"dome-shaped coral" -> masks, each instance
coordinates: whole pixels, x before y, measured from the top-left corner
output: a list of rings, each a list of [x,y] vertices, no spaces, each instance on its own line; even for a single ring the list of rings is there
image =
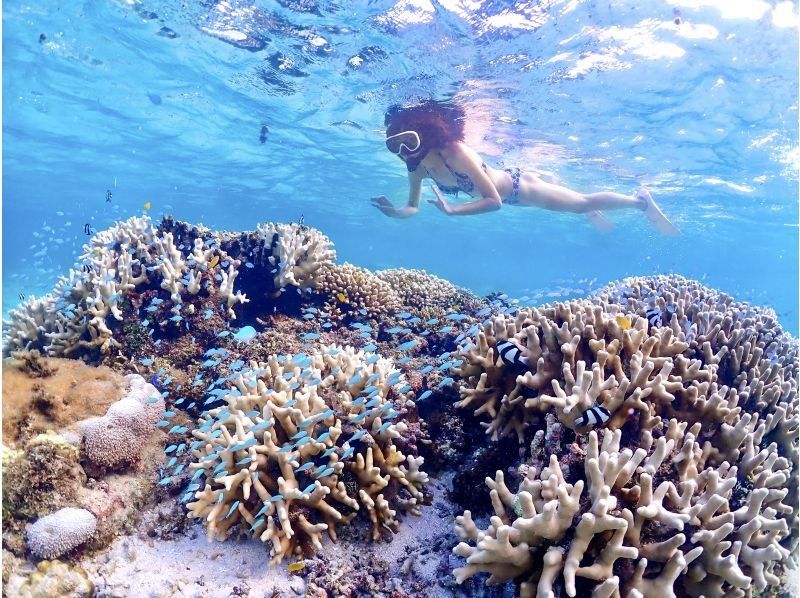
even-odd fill
[[[96,530],[96,517],[87,510],[79,508],[65,507],[54,513],[41,518],[31,525],[27,531],[27,540],[29,548],[36,557],[44,559],[54,559],[66,553],[90,539]]]

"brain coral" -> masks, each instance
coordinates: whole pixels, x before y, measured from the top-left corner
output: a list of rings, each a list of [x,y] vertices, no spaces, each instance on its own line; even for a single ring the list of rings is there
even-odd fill
[[[396,530],[396,509],[418,514],[427,477],[420,469],[424,458],[404,455],[397,446],[411,446],[407,423],[394,419],[409,417],[405,401],[391,387],[402,382],[400,372],[392,368],[391,361],[347,347],[323,347],[308,354],[271,357],[267,363],[256,363],[233,378],[233,389],[222,397],[226,405],[208,411],[193,434],[197,439],[190,448],[194,461],[189,467],[194,470],[187,500],[193,491],[195,500],[189,503],[190,517],[203,517],[210,538],[226,539],[234,528],[252,534],[271,544],[273,561],[319,547],[322,531],[336,539],[336,526],[351,521],[359,511],[366,511],[371,522],[371,538],[378,540],[382,530]]]
[[[520,581],[522,595],[636,595],[745,596],[778,585],[780,572],[797,547],[798,397],[797,341],[781,332],[772,313],[750,307],[692,281],[676,277],[632,279],[602,290],[592,299],[520,311],[515,319],[495,317],[464,352],[462,405],[492,418],[487,431],[497,438],[515,431],[520,441],[532,438],[530,461],[519,468],[523,476],[516,493],[508,489],[502,472],[487,480],[494,514],[485,530],[478,528],[468,510],[456,523],[462,540],[455,550],[468,564],[455,572],[459,582],[478,572],[490,572],[490,582]],[[517,349],[509,352],[508,338]]]
[[[133,462],[138,459],[147,440],[153,432],[156,424],[161,418],[165,405],[164,400],[156,388],[137,374],[124,376],[129,386],[127,394],[109,407],[105,415],[85,420],[80,424],[83,443],[83,451],[86,458],[96,465],[113,468]]]
[[[54,513],[39,519],[28,528],[27,535],[28,547],[37,558],[50,559],[56,558],[66,553],[90,539],[96,530],[96,518],[91,512],[80,508],[65,507]]]

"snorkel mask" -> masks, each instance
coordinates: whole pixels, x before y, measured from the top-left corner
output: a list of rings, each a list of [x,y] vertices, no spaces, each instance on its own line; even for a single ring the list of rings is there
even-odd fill
[[[421,140],[417,132],[412,130],[408,130],[387,137],[385,143],[388,150],[398,156],[405,161],[409,171],[414,171],[427,153],[427,150],[421,150],[422,145]]]

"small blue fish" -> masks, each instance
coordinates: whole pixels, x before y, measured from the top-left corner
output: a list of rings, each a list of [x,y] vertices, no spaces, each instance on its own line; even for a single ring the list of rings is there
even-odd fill
[[[447,378],[442,379],[438,385],[437,384],[437,388],[441,388],[442,387],[453,383],[454,382],[453,378],[449,377],[445,377]]]
[[[389,328],[386,332],[390,334],[395,334],[399,333],[402,329],[399,327],[391,327],[393,328]]]
[[[226,519],[231,516],[231,515],[237,508],[240,502],[239,500],[236,500],[231,506],[225,518]]]
[[[375,354],[370,354],[364,361],[368,364],[372,364],[376,362],[380,359],[379,355]]]
[[[310,494],[316,487],[316,483],[313,483],[308,486],[302,491],[302,494]]]
[[[139,360],[142,365],[147,366],[151,366],[153,363],[153,359],[151,358],[144,358]]]
[[[362,347],[363,351],[368,352],[376,351],[377,347],[373,342]]]
[[[361,429],[354,433],[350,439],[350,441],[354,441],[358,440],[364,436],[367,433],[366,430]]]
[[[169,422],[165,420],[160,420],[156,425],[156,427],[165,427],[169,425]]]
[[[455,329],[454,328],[453,326],[446,326],[439,329],[440,334],[441,333],[448,333]]]
[[[398,317],[402,319],[407,319],[412,317],[412,314],[404,311],[397,314]]]
[[[276,502],[282,500],[284,498],[282,494],[275,494],[277,495],[273,495],[269,500],[269,502]]]
[[[410,350],[417,346],[418,342],[419,341],[413,340],[411,340],[401,344],[396,348],[399,350],[403,351]]]
[[[176,450],[177,448],[177,446],[173,444],[167,447],[164,452],[167,454],[168,454]]]
[[[385,422],[387,423],[383,423],[377,430],[378,433],[385,431],[393,424],[390,422]]]
[[[295,470],[296,472],[300,472],[305,471],[313,467],[314,467],[314,463],[310,461],[302,465]]]
[[[313,474],[315,478],[319,479],[327,476],[332,474],[334,472],[334,468],[330,467],[329,467],[319,471],[318,471]]]
[[[421,394],[418,398],[417,401],[421,401],[426,399],[432,395],[432,390],[427,390]]]
[[[315,340],[320,338],[320,335],[317,333],[310,332],[303,335],[302,334],[302,338],[305,340]]]
[[[226,330],[224,331],[222,331],[216,335],[219,337],[223,337],[223,338],[228,336],[231,335],[231,332]]]
[[[173,466],[177,461],[177,457],[173,457],[175,456],[171,457],[165,466],[165,468],[169,468]]]
[[[168,477],[170,476],[163,478],[158,482],[158,485],[162,485],[160,486],[166,485],[172,482],[172,477]]]
[[[426,374],[430,372],[434,369],[434,366],[430,365],[428,365],[424,367],[418,372],[422,375]]]

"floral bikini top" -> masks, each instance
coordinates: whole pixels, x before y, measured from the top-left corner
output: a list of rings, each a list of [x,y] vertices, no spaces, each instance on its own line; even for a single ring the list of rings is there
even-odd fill
[[[435,178],[425,166],[425,171],[427,176],[434,180],[443,193],[451,195],[456,195],[461,191],[466,193],[472,195],[475,189],[475,186],[469,175],[465,174],[453,169],[440,153],[439,156],[446,167],[456,180],[456,186],[452,186],[444,185]],[[481,168],[488,173],[486,163],[482,161]]]

